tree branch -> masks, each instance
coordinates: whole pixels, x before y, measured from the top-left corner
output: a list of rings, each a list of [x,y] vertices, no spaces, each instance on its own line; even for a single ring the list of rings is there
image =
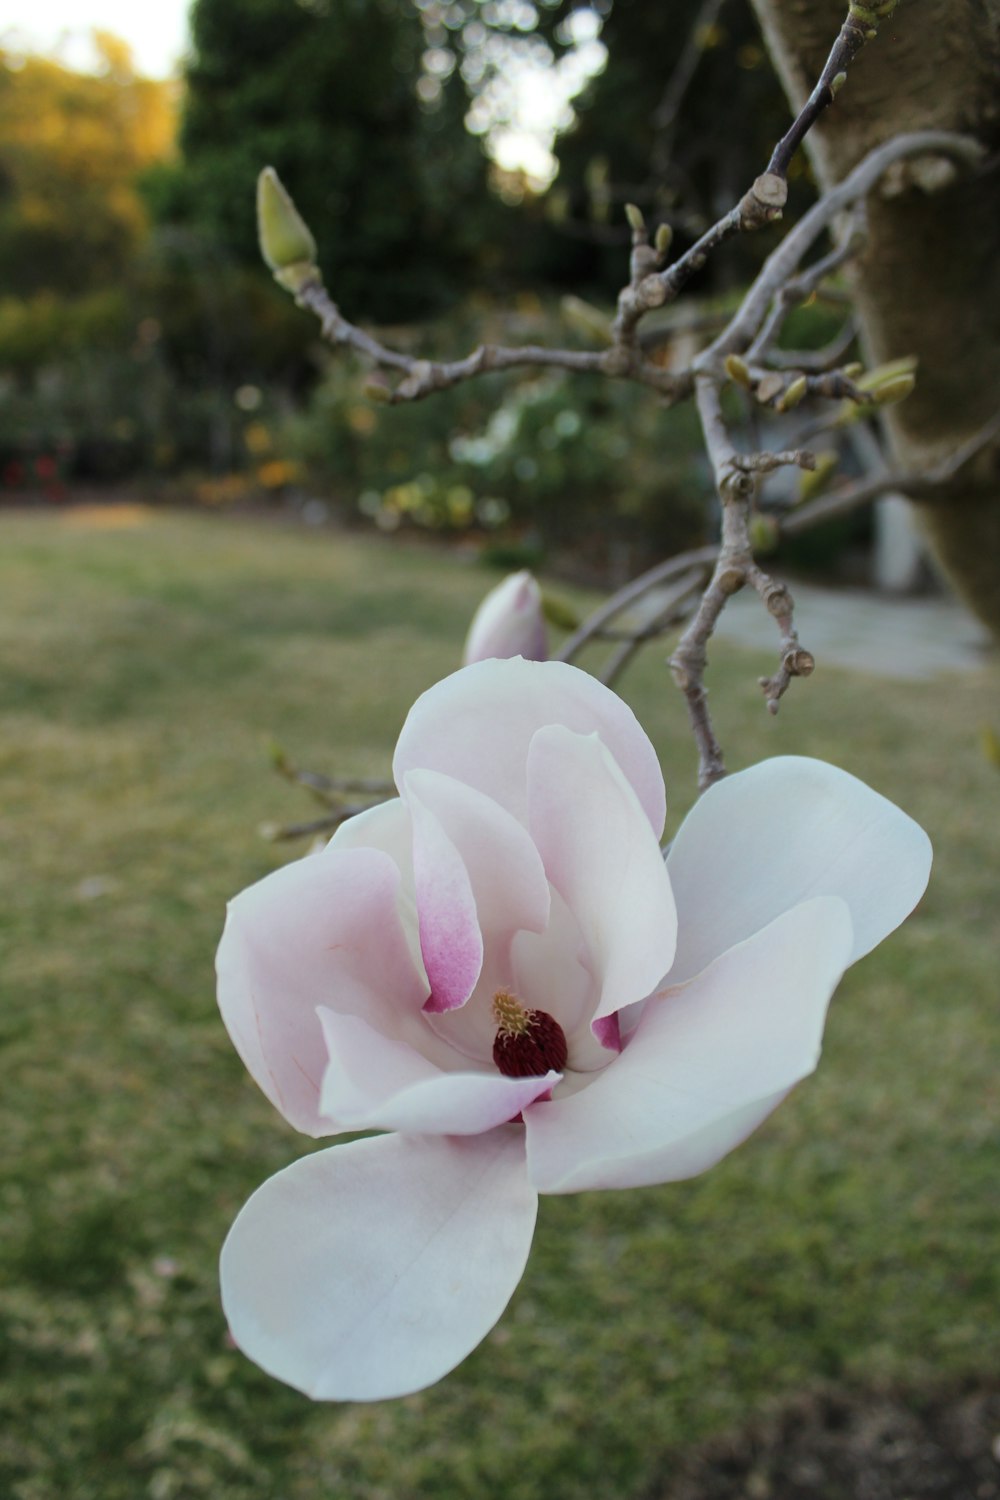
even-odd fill
[[[983,147],[971,138],[948,132],[927,130],[898,136],[871,151],[841,183],[824,195],[804,216],[767,260],[728,326],[698,359],[703,365],[718,360],[730,353],[742,353],[748,348],[763,323],[772,300],[793,275],[807,252],[836,216],[869,193],[890,166],[909,157],[934,154],[950,157],[969,168],[979,165],[986,156]]]
[[[633,380],[675,401],[689,388],[689,383],[640,356],[623,359],[620,350],[579,351],[532,346],[510,347],[482,345],[461,360],[438,362],[414,357],[388,347],[344,317],[317,276],[298,291],[296,302],[319,317],[324,337],[333,344],[349,346],[381,366],[402,374],[403,378],[394,389],[385,384],[376,398],[390,404],[417,400],[480,375],[520,368],[537,367],[557,368],[576,373],[592,373]],[[369,385],[369,394],[375,396],[376,389]]]

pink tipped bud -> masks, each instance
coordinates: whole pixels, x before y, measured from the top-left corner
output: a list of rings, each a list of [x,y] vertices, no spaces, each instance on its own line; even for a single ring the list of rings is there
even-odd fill
[[[463,661],[465,665],[491,658],[509,658],[520,656],[527,660],[544,661],[548,656],[547,637],[539,585],[529,571],[521,571],[508,577],[485,596],[474,616],[464,647]]]

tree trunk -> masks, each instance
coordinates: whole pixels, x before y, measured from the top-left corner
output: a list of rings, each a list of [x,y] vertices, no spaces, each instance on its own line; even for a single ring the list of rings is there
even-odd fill
[[[931,127],[958,131],[979,137],[992,155],[992,167],[972,178],[956,178],[953,169],[937,161],[916,162],[890,179],[870,198],[870,244],[855,273],[857,300],[869,354],[877,361],[915,353],[920,360],[916,391],[890,414],[890,433],[898,458],[911,469],[929,465],[955,449],[1000,409],[1000,0],[905,0],[856,60],[838,98],[806,140],[814,170],[824,188],[840,180],[870,148],[896,133]],[[969,464],[934,502],[919,505],[922,521],[940,562],[970,606],[1000,636],[1000,442]],[[753,0],[770,53],[792,104],[798,109],[819,73],[845,14],[845,0]]]

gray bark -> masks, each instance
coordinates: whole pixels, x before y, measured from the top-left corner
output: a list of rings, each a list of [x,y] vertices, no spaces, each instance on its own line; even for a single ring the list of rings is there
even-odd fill
[[[853,64],[847,83],[806,142],[820,185],[833,186],[872,146],[901,131],[938,127],[977,136],[993,158],[985,172],[963,180],[939,162],[916,163],[890,180],[870,202],[870,243],[856,273],[856,293],[869,354],[877,361],[915,353],[920,361],[916,392],[890,414],[890,435],[898,457],[907,469],[932,464],[965,441],[1000,408],[1000,0],[905,0]],[[1000,635],[1000,444],[975,459],[936,501],[919,505],[923,523],[938,558],[972,608]],[[769,50],[793,106],[798,110],[821,68],[846,10],[844,0],[752,0]]]

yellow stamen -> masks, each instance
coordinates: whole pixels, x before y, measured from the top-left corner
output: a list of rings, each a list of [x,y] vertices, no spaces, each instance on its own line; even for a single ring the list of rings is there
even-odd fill
[[[519,1001],[514,995],[505,990],[498,990],[493,997],[492,1006],[492,1014],[500,1035],[511,1037],[527,1034],[533,1024],[533,1016]]]

